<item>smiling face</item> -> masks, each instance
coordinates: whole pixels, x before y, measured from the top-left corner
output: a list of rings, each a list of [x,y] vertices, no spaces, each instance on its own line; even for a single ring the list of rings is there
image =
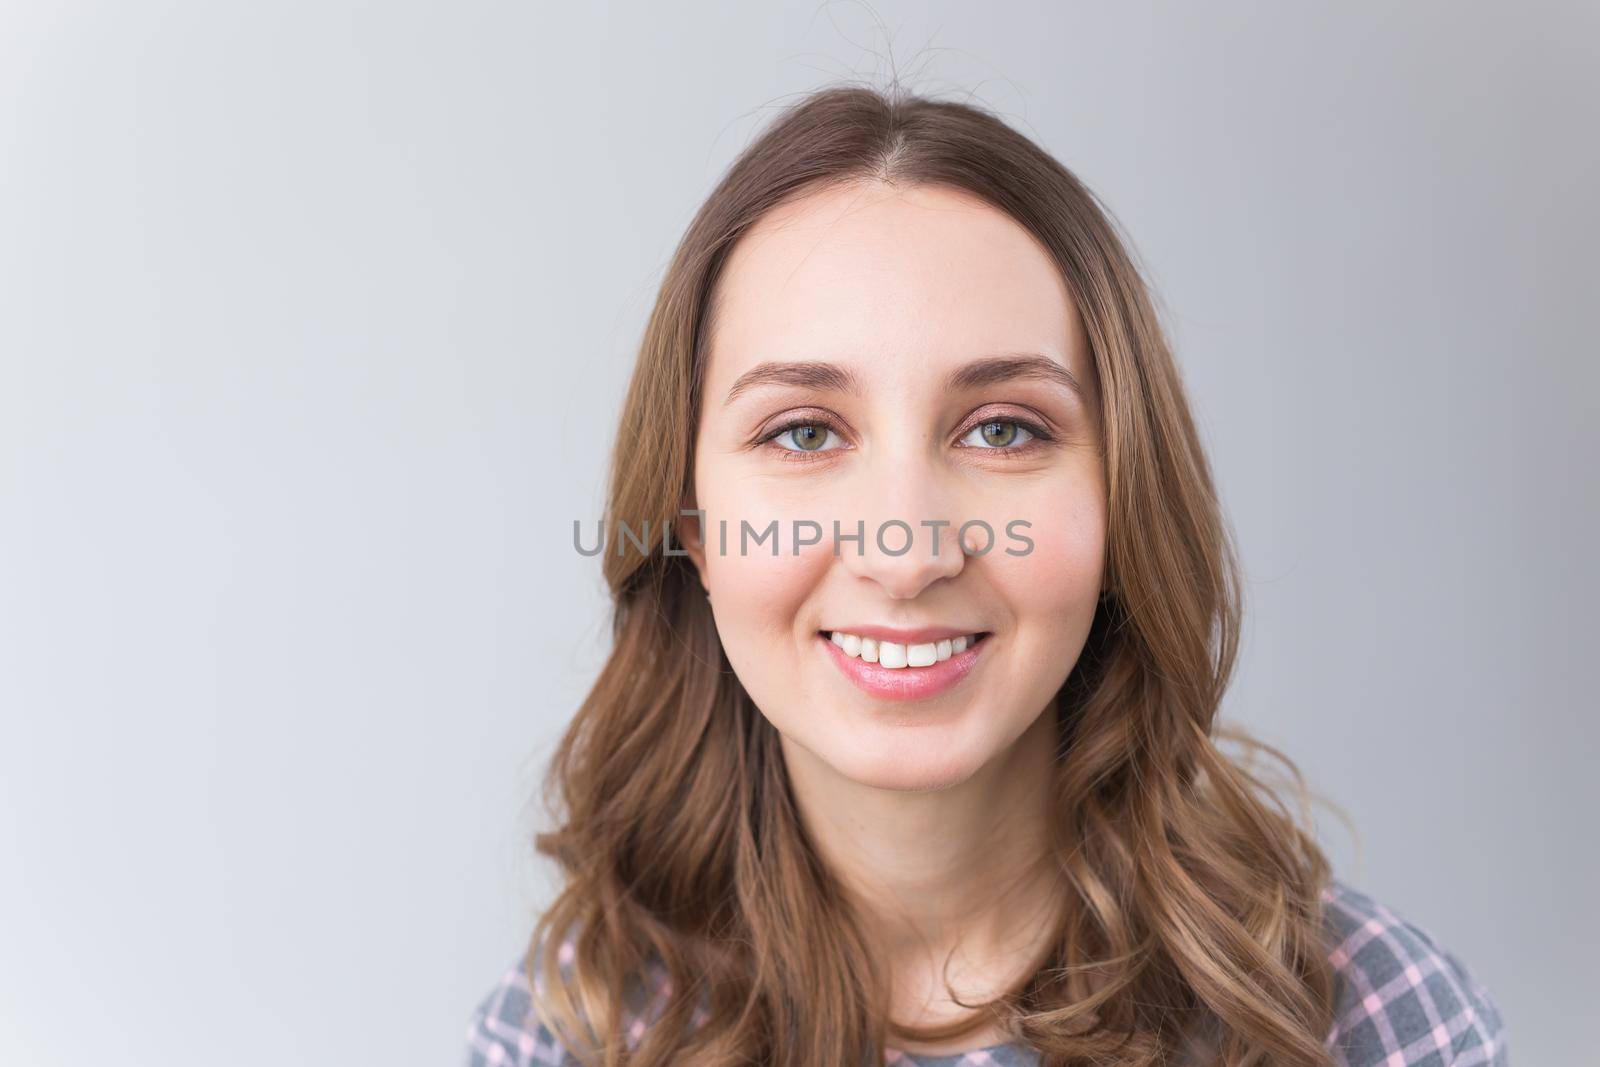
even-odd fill
[[[1096,376],[1082,326],[1065,282],[1046,251],[1016,221],[977,198],[945,187],[864,184],[819,191],[768,213],[734,248],[720,280],[722,306],[709,343],[694,460],[695,506],[706,513],[701,545],[692,519],[681,533],[708,592],[721,642],[742,685],[785,742],[855,782],[887,789],[937,789],[960,783],[1007,750],[1044,712],[1081,653],[1102,589],[1107,517]],[[775,521],[778,545],[754,540]],[[962,653],[957,635],[984,635]],[[969,521],[966,553],[956,534]]]

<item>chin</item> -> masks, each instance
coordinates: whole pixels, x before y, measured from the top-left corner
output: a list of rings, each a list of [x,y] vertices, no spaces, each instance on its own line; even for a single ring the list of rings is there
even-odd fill
[[[924,792],[949,788],[960,784],[972,776],[979,766],[970,749],[954,752],[943,746],[906,745],[902,743],[878,752],[857,751],[842,753],[829,761],[837,773],[863,786],[891,791]]]

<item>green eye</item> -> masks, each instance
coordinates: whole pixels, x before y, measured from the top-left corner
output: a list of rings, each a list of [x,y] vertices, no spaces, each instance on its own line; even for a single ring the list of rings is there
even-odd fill
[[[809,452],[823,451],[830,438],[836,436],[831,429],[824,425],[815,423],[799,423],[784,428],[776,433],[773,438],[780,446],[790,451]]]
[[[1034,435],[1018,422],[1011,420],[989,420],[977,426],[964,438],[964,442],[982,448],[1000,449],[1017,447],[1032,439]]]

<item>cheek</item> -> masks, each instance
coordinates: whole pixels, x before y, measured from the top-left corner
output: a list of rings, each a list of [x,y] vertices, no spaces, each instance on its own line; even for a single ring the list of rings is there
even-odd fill
[[[740,617],[765,628],[790,631],[800,606],[821,579],[827,566],[826,547],[802,546],[798,556],[794,554],[793,527],[787,519],[780,519],[775,534],[766,534],[764,523],[741,537],[740,521],[730,517],[726,523],[726,549],[721,545],[720,519],[709,517],[707,552],[708,583],[715,606],[738,610]]]
[[[1076,622],[1091,616],[1099,597],[1104,569],[1106,522],[1104,504],[1091,494],[1074,499],[1065,507],[1057,505],[1053,511],[1034,509],[1026,516],[1031,525],[1002,536],[990,556],[990,570],[1020,622],[1055,624]],[[1027,552],[1019,557],[1005,554],[1005,548]],[[1032,541],[1031,548],[1019,539],[1023,536]]]
[[[699,501],[706,511],[705,541],[707,581],[725,645],[791,637],[804,602],[823,579],[832,558],[825,528],[820,545],[801,545],[796,555],[795,520],[816,519],[804,501],[761,490],[759,483],[745,481],[737,493],[712,493]],[[721,485],[714,471],[706,484]],[[801,537],[814,537],[817,531],[806,528]]]

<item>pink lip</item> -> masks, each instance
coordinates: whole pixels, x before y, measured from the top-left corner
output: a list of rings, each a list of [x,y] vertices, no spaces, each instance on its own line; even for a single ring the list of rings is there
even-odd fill
[[[906,644],[936,642],[940,640],[985,632],[979,626],[966,629],[932,626],[913,628],[899,628],[862,624],[829,627],[828,630],[864,637],[870,637],[875,640]]]
[[[987,637],[958,654],[927,667],[887,668],[849,656],[826,635],[819,633],[815,637],[824,647],[825,652],[852,683],[869,695],[881,700],[908,701],[926,699],[952,688],[975,667],[984,649],[992,642],[992,637]],[[873,636],[870,628],[866,636]]]

